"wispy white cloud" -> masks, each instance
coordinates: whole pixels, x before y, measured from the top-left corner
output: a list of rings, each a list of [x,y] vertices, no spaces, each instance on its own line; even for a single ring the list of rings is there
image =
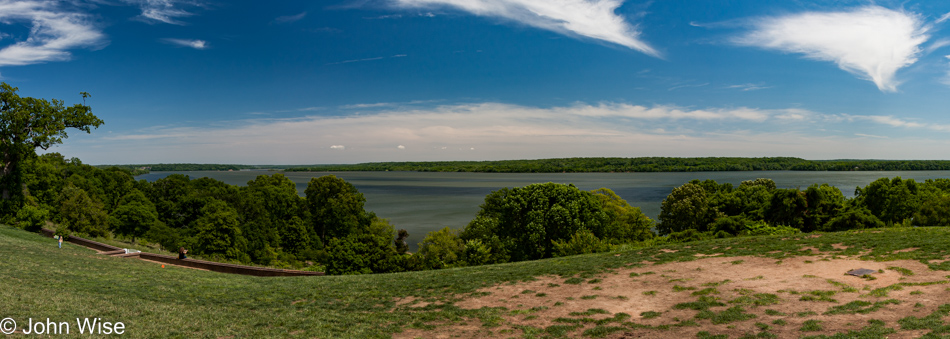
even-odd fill
[[[709,83],[703,83],[699,84],[686,84],[676,85],[672,87],[668,88],[668,91],[672,91],[683,88],[699,87],[703,87],[709,85]]]
[[[902,119],[896,118],[892,116],[861,116],[860,118],[869,120],[877,123],[886,125],[894,127],[903,127],[916,128],[925,127],[926,125],[922,123],[915,122],[909,121]]]
[[[753,91],[772,88],[771,86],[766,86],[762,84],[758,84],[746,83],[748,84],[744,84],[732,85],[728,86],[725,88],[732,89],[737,89],[743,91]]]
[[[928,130],[940,132],[950,132],[950,124],[933,123],[916,121],[893,116],[871,115],[849,115],[845,114],[837,116],[842,120],[854,122],[855,121],[868,121],[877,124],[892,127],[922,130]]]
[[[942,23],[950,19],[950,12],[947,13],[943,15],[934,22],[938,23]]]
[[[143,21],[151,23],[158,23],[158,22],[177,25],[184,25],[185,23],[177,19],[195,15],[182,7],[193,7],[201,5],[195,0],[124,0],[125,2],[139,6],[142,14],[138,17]]]
[[[81,48],[98,48],[107,44],[105,36],[89,16],[81,13],[74,12],[64,9],[65,3],[53,1],[22,1],[0,0],[0,21],[5,23],[20,22],[31,25],[29,36],[24,40],[6,46],[0,49],[0,66],[25,65],[53,61],[65,61],[71,58],[70,50]]]
[[[660,53],[641,39],[641,32],[637,26],[629,24],[624,17],[616,14],[615,10],[622,4],[624,0],[391,0],[394,5],[401,8],[453,7],[476,15],[503,19],[572,36],[588,38],[613,43],[639,51],[649,55],[659,57]]]
[[[835,62],[841,69],[874,82],[881,91],[895,92],[899,83],[894,77],[898,70],[916,62],[921,50],[920,46],[929,39],[928,27],[918,15],[871,5],[844,12],[809,12],[778,17],[761,18],[754,21],[754,30],[733,40],[735,43],[792,53],[798,53],[812,59]]]
[[[335,65],[353,63],[359,62],[374,61],[381,60],[389,58],[400,58],[409,56],[404,54],[396,54],[398,55],[386,56],[372,57],[368,58],[356,59],[347,60],[336,62],[327,63],[324,65]]]
[[[344,109],[348,110],[353,109],[364,109],[375,108],[392,107],[408,105],[416,105],[434,103],[440,100],[414,100],[407,102],[386,102],[368,103],[352,104],[339,106],[340,109]]]
[[[180,39],[170,38],[166,38],[161,41],[172,44],[184,47],[188,47],[201,50],[208,48],[207,42],[203,40]]]
[[[950,45],[950,39],[942,38],[935,41],[928,46],[927,47],[925,53],[929,54],[937,50],[947,46]]]
[[[307,14],[307,12],[303,12],[295,15],[283,16],[281,16],[274,19],[274,22],[280,24],[292,23],[300,20],[304,18]]]
[[[382,102],[380,103],[374,103],[358,104],[346,105],[340,106],[340,108],[345,109],[356,109],[377,108],[382,107],[393,106],[394,104],[395,103]]]
[[[370,17],[363,17],[363,19],[371,20],[388,19],[398,19],[403,17],[403,15],[399,14],[392,14],[390,15],[385,15]]]

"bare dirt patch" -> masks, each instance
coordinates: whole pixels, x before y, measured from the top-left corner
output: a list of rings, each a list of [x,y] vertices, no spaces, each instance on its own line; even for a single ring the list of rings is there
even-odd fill
[[[838,244],[834,244],[830,245],[835,249],[840,250],[845,250],[851,247],[845,245],[841,243],[836,243]]]
[[[899,330],[889,338],[919,337],[930,330],[902,331],[896,321],[911,314],[923,318],[950,299],[945,271],[932,271],[918,261],[905,260],[882,262],[865,261],[854,259],[824,259],[812,257],[794,257],[781,260],[757,257],[718,257],[643,267],[622,269],[578,281],[556,276],[544,276],[530,282],[497,285],[479,290],[478,296],[465,298],[454,304],[462,308],[502,307],[507,310],[499,326],[485,327],[477,318],[455,323],[439,324],[431,331],[413,329],[398,333],[395,337],[517,337],[531,332],[535,334],[557,332],[572,337],[592,336],[598,329],[608,337],[695,337],[701,331],[733,337],[767,332],[781,338],[841,333],[866,327],[871,320],[883,321],[886,327]],[[850,276],[844,273],[857,268],[873,269],[872,279]],[[840,311],[855,301],[866,303],[861,309],[875,308],[863,313]],[[821,330],[807,332],[801,331],[806,322],[820,324]],[[906,276],[892,267],[899,267],[915,274]],[[709,302],[704,310],[699,301]],[[913,284],[941,282],[922,286]]]
[[[908,248],[894,251],[891,253],[902,253],[915,251],[920,249],[916,247],[910,247],[912,248]]]

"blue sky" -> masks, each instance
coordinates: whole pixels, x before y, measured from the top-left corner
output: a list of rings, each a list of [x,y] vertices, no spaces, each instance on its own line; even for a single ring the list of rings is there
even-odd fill
[[[0,0],[0,80],[20,88],[20,95],[80,102],[80,90],[93,94],[87,102],[106,123],[89,135],[74,130],[64,144],[50,150],[94,164],[167,163],[317,164],[386,161],[531,159],[556,157],[723,156],[792,156],[810,159],[950,159],[950,3],[942,1],[831,1],[441,0],[349,0],[261,2],[185,0],[114,0],[22,1]]]

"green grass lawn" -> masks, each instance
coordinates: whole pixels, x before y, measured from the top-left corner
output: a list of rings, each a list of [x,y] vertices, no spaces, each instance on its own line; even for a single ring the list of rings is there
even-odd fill
[[[914,259],[925,263],[950,255],[950,228],[902,228],[796,236],[735,238],[511,264],[383,275],[304,277],[251,277],[172,267],[137,260],[101,256],[90,250],[68,243],[58,250],[54,240],[6,226],[0,226],[0,318],[14,318],[22,329],[28,318],[72,322],[71,334],[78,337],[75,318],[99,317],[104,321],[123,322],[127,328],[124,337],[141,338],[170,338],[359,337],[387,337],[408,327],[427,328],[453,322],[479,323],[490,331],[509,310],[494,308],[467,310],[453,306],[454,301],[484,287],[506,282],[530,280],[537,276],[554,275],[592,279],[596,274],[649,261],[655,263],[695,260],[695,253],[722,253],[726,256],[754,255],[780,259],[790,256],[811,255],[811,251],[799,251],[804,245],[844,256],[855,256],[868,250],[861,258],[869,260]],[[396,300],[409,297],[432,303],[425,307],[396,306]],[[948,263],[930,265],[931,269],[950,270]],[[908,247],[918,247],[916,251],[891,253]],[[831,246],[839,243],[850,247],[844,251]]]

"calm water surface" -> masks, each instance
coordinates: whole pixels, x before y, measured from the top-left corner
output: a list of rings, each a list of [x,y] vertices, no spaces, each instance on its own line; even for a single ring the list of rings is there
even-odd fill
[[[840,189],[846,197],[853,197],[856,186],[862,187],[879,178],[900,176],[905,179],[925,180],[939,178],[950,178],[950,171],[838,172],[761,171],[739,172],[643,173],[555,173],[533,174],[481,173],[376,172],[288,172],[283,174],[296,183],[298,192],[302,195],[310,178],[331,174],[340,177],[353,184],[367,199],[365,207],[379,216],[390,219],[397,229],[404,228],[410,232],[409,243],[413,245],[421,241],[426,233],[446,226],[456,229],[463,228],[475,215],[487,194],[504,187],[516,187],[536,183],[572,183],[582,190],[591,190],[603,187],[610,188],[632,205],[640,208],[647,215],[656,221],[662,200],[675,188],[693,179],[712,179],[720,183],[731,183],[737,186],[741,181],[759,178],[770,178],[781,188],[804,188],[812,184],[827,183]],[[193,178],[209,177],[229,184],[243,186],[259,175],[269,175],[278,172],[260,171],[223,172],[219,171],[185,171],[181,172],[155,172],[137,177],[151,182],[175,173],[185,174]]]

